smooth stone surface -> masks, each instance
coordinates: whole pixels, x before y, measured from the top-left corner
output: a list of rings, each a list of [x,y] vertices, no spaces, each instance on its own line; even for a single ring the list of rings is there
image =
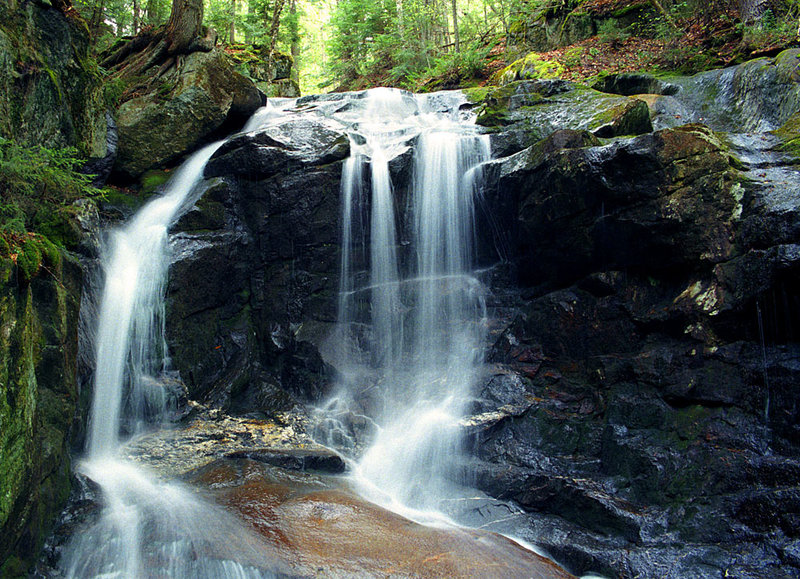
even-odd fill
[[[235,511],[275,548],[277,557],[299,575],[333,577],[478,577],[550,579],[566,579],[572,576],[550,561],[501,536],[492,533],[447,526],[435,527],[421,525],[361,499],[349,491],[334,487],[330,481],[307,475],[289,473],[250,461],[219,461],[192,475],[193,483],[207,486],[219,502]]]

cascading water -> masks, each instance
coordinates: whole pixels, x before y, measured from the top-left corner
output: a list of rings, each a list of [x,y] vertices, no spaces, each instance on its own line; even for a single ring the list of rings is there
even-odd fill
[[[418,97],[398,90],[378,89],[363,93],[275,103],[256,114],[244,130],[271,130],[290,140],[294,121],[307,114],[350,135],[351,156],[344,164],[342,178],[342,251],[338,322],[327,355],[341,375],[338,397],[325,409],[329,418],[347,414],[362,426],[345,425],[329,441],[354,452],[352,485],[367,498],[418,520],[441,521],[442,500],[454,497],[461,431],[459,422],[465,412],[482,359],[486,327],[484,289],[473,268],[473,203],[481,175],[481,164],[490,158],[488,140],[459,112],[464,98],[459,92]],[[162,483],[141,468],[117,458],[122,433],[135,433],[141,424],[163,415],[165,396],[159,383],[165,364],[163,297],[168,256],[167,233],[170,224],[191,204],[205,164],[219,145],[210,146],[192,157],[173,178],[165,194],[144,207],[129,224],[112,234],[104,264],[106,279],[97,332],[97,363],[87,459],[79,469],[100,486],[104,508],[94,525],[73,538],[60,565],[66,577],[271,577],[279,566],[267,559],[262,543],[233,516],[201,500],[182,485]]]
[[[168,259],[167,231],[182,210],[190,206],[205,164],[221,143],[207,146],[187,160],[168,184],[165,194],[150,202],[136,214],[130,223],[109,235],[109,249],[103,260],[105,279],[96,335],[96,365],[88,441],[88,459],[79,466],[82,473],[99,485],[104,507],[95,525],[74,537],[62,560],[62,571],[69,578],[114,577],[256,578],[273,575],[259,568],[269,564],[259,554],[257,543],[233,517],[202,501],[181,485],[161,483],[138,466],[117,458],[123,424],[134,432],[145,419],[158,419],[164,415],[167,398],[157,376],[165,369],[164,312],[163,297]],[[230,547],[232,536],[237,537],[238,547]]]
[[[458,94],[439,95],[430,101],[391,89],[368,91],[353,141],[354,153],[346,166],[343,182],[341,293],[336,338],[339,355],[337,366],[346,369],[339,398],[350,400],[346,411],[365,415],[375,427],[374,437],[355,468],[354,479],[359,490],[370,499],[398,510],[437,510],[449,491],[459,444],[459,426],[482,356],[485,325],[482,285],[474,276],[472,255],[475,187],[480,176],[479,164],[490,159],[488,137],[478,135],[473,126],[460,120]],[[410,142],[416,141],[406,216],[397,216],[389,161],[407,152]],[[364,227],[366,195],[363,166],[369,161],[369,235]],[[405,223],[403,239],[397,234],[397,221]],[[368,274],[359,270],[357,255]],[[359,356],[359,345],[367,352]]]

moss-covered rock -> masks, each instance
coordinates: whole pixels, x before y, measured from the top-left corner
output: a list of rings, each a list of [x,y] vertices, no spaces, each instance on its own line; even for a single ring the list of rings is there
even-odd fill
[[[646,102],[628,97],[605,94],[582,85],[559,80],[541,80],[537,81],[516,81],[488,92],[479,111],[477,122],[483,126],[516,128],[530,133],[534,142],[559,129],[587,130],[601,137],[641,134],[652,131],[649,111]]]
[[[778,129],[800,110],[800,49],[791,49],[782,52],[774,58],[758,58],[733,67],[699,73],[690,77],[670,77],[670,84],[681,88],[675,96],[693,115],[691,119],[684,118],[682,122],[704,122],[716,130],[735,132],[763,132]]]
[[[224,53],[218,50],[207,52],[195,52],[187,56],[160,78],[158,87],[148,93],[124,102],[118,109],[119,151],[114,171],[129,179],[136,178],[149,169],[162,167],[175,162],[228,126],[241,125],[263,102],[262,96],[252,82],[234,70]]]
[[[294,98],[301,96],[299,85],[294,79],[286,78],[270,82],[260,81],[255,82],[256,86],[269,98],[279,97]]]
[[[547,60],[537,53],[531,52],[524,57],[517,60],[511,64],[492,75],[490,82],[502,86],[520,80],[532,80],[541,79],[560,78],[565,71],[564,65],[555,60]]]
[[[296,98],[300,96],[299,84],[292,77],[292,72],[294,61],[291,55],[279,52],[275,52],[270,59],[268,52],[268,47],[257,45],[237,45],[227,50],[236,65],[237,71],[252,80],[257,87],[269,98],[278,97]]]
[[[653,30],[653,22],[658,15],[658,10],[652,0],[564,0],[557,2],[546,2],[530,5],[531,10],[524,10],[513,16],[509,23],[509,34],[511,38],[524,41],[538,51],[545,51],[579,42],[597,34],[605,26],[611,26],[620,31],[634,30],[638,33],[646,33]]]
[[[800,112],[793,114],[793,116],[773,133],[782,140],[781,148],[793,156],[800,162]]]
[[[77,332],[81,282],[81,268],[72,260],[64,260],[48,246],[35,252],[48,268],[46,274],[37,275],[22,287],[13,280],[25,274],[18,260],[8,281],[0,284],[0,571],[4,578],[24,576],[42,544],[54,517],[66,501],[70,491],[69,440],[78,407],[78,389],[76,377]]]
[[[80,19],[67,18],[63,13],[42,3],[26,2],[0,13],[0,135],[13,139],[25,145],[44,145],[50,147],[77,146],[84,157],[101,158],[106,154],[106,122],[101,73],[90,54],[90,42],[88,30]]]

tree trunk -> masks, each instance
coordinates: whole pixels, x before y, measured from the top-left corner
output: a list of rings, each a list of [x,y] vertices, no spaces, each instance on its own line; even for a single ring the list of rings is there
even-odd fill
[[[133,36],[139,33],[140,27],[140,11],[139,0],[133,0],[133,15],[132,22]]]
[[[245,31],[244,35],[246,44],[251,44],[250,26],[245,27]],[[252,14],[252,8],[251,6],[252,0],[247,0],[246,7],[246,12],[248,16]],[[249,18],[245,19],[249,22]]]
[[[760,19],[769,7],[769,0],[736,0],[736,4],[742,21],[746,23],[752,23]]]
[[[285,4],[285,0],[274,0],[273,11],[270,25],[269,34],[270,43],[268,53],[268,78],[272,81],[274,66],[274,61],[273,56],[275,51],[280,23],[280,16]]]
[[[452,14],[453,22],[455,53],[460,52],[460,40],[458,27],[457,4],[457,0],[452,0]]]
[[[293,61],[291,72],[291,79],[299,84],[299,70],[300,48],[300,43],[299,24],[297,18],[297,0],[291,0],[290,9],[290,14],[292,15],[291,24],[291,54]]]
[[[401,41],[404,41],[405,39],[403,4],[403,0],[395,0],[396,8],[397,23],[398,31]]]
[[[94,33],[96,33],[99,31],[104,19],[104,0],[98,0],[93,7],[91,19],[89,25],[90,30]]]
[[[229,37],[228,41],[230,45],[235,43],[235,30],[236,8],[236,0],[230,0],[230,20]]]
[[[172,0],[172,8],[166,28],[166,38],[169,43],[168,52],[174,54],[186,52],[194,40],[200,36],[203,18],[203,0]]]

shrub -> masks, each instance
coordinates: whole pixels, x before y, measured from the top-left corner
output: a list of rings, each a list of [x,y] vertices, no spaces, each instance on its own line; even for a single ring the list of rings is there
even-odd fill
[[[79,173],[81,162],[74,148],[51,149],[44,147],[24,147],[8,139],[0,138],[0,258],[6,258],[16,262],[21,282],[27,282],[37,273],[42,265],[56,266],[59,262],[59,252],[54,242],[69,247],[77,241],[75,231],[71,223],[71,203],[78,199],[100,195],[104,192],[91,186],[93,176]]]

